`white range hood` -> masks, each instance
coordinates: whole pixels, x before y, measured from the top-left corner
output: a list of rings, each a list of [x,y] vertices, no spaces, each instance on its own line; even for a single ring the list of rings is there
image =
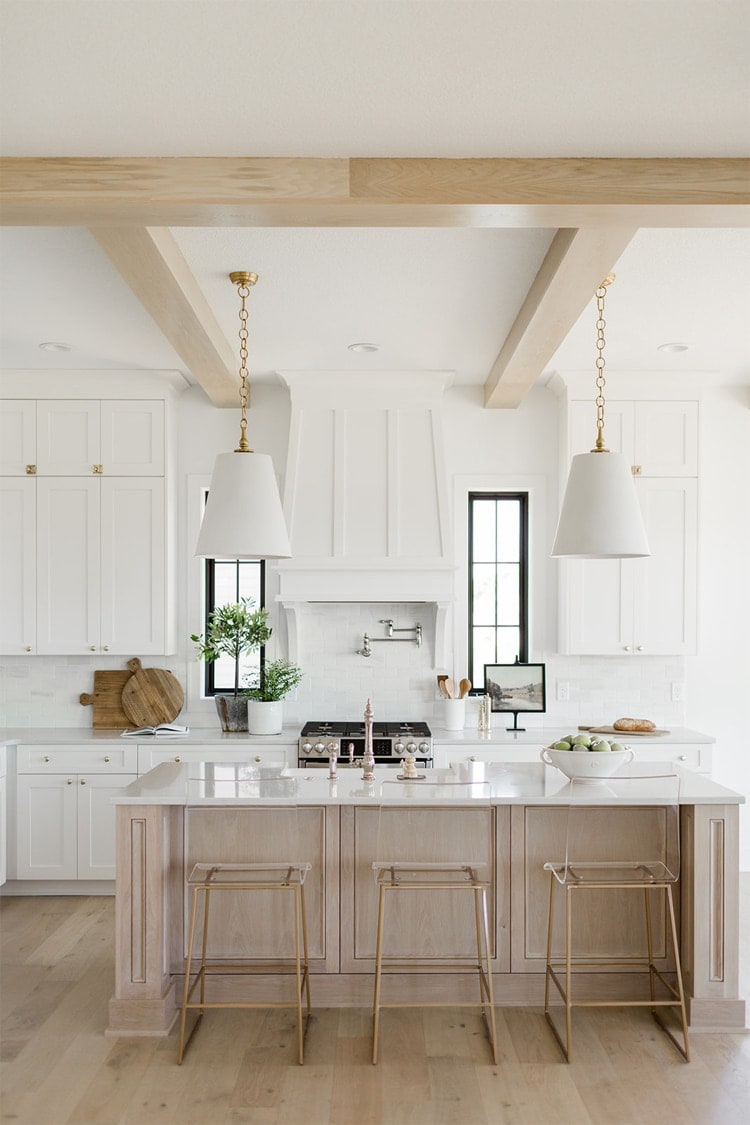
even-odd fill
[[[453,595],[453,562],[443,444],[442,401],[453,374],[442,371],[419,372],[280,372],[291,394],[291,421],[283,507],[292,546],[292,558],[279,563],[280,601],[285,604],[302,601],[417,602],[449,602]]]

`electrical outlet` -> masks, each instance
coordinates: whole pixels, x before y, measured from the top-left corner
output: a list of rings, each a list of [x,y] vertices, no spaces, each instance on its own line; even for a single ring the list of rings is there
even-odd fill
[[[671,701],[677,703],[685,701],[685,684],[681,681],[674,681],[671,685]]]
[[[569,701],[570,697],[570,689],[569,682],[565,681],[558,681],[557,686],[557,701]]]

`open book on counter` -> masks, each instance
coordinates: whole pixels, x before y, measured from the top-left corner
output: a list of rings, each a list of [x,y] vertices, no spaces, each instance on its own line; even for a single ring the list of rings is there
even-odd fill
[[[173,723],[169,723],[156,726],[147,726],[136,729],[127,729],[122,732],[121,737],[160,736],[183,736],[189,734],[189,727]]]

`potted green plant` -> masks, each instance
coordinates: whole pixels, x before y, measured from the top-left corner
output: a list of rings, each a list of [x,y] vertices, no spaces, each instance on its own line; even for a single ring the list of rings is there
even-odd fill
[[[300,681],[303,674],[298,666],[284,659],[277,659],[250,673],[245,677],[246,687],[244,693],[247,699],[248,729],[250,734],[281,734],[283,722],[283,699]]]
[[[248,655],[256,651],[269,640],[272,631],[268,623],[268,611],[263,608],[255,609],[253,599],[243,598],[238,602],[215,607],[209,615],[205,637],[192,634],[191,639],[196,645],[199,658],[207,662],[214,662],[222,656],[229,656],[234,662],[234,690],[232,694],[216,694],[215,699],[223,731],[243,731],[248,729],[247,716],[247,698],[240,686],[240,662],[243,655]]]

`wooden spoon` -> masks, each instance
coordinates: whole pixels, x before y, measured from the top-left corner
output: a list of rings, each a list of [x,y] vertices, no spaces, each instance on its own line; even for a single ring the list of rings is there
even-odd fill
[[[471,689],[471,681],[467,678],[462,678],[459,683],[459,698],[462,699],[466,697]]]
[[[455,687],[454,682],[451,677],[446,677],[444,684],[445,692],[448,699],[453,699],[455,695]]]
[[[447,699],[451,698],[446,687],[446,682],[448,679],[448,675],[438,675],[437,678],[438,687],[441,694]]]

